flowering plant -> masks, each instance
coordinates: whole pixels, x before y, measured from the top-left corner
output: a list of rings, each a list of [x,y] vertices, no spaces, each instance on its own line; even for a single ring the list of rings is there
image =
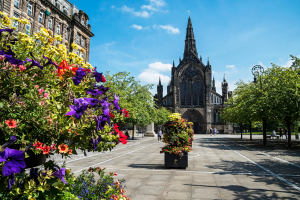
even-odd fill
[[[190,144],[191,138],[190,140],[191,128],[191,124],[188,124],[187,120],[182,119],[179,113],[173,113],[173,114],[169,116],[169,121],[165,122],[164,126],[165,126],[166,131],[164,134],[163,141],[167,144],[164,148],[163,146],[161,153],[167,152],[171,154],[175,154],[180,156],[181,157],[182,157],[184,152],[190,152],[191,150]]]
[[[67,48],[62,44],[58,44],[62,38],[58,35],[53,36],[52,32],[42,28],[40,32],[30,36],[20,31],[15,36],[10,22],[5,14],[0,13],[4,16],[1,21],[0,42],[0,144],[7,140],[13,135],[18,138],[17,144],[21,145],[20,150],[32,143],[38,145],[43,144],[43,146],[37,146],[35,150],[43,150],[43,154],[58,152],[67,154],[74,153],[78,150],[99,151],[112,149],[118,142],[126,143],[126,138],[121,131],[113,129],[113,123],[123,116],[129,117],[128,113],[121,113],[118,103],[119,97],[109,93],[109,89],[99,84],[106,81],[105,77],[89,64],[73,52],[67,53]],[[10,19],[19,22],[19,29],[28,22],[15,18]],[[78,49],[77,44],[72,44],[73,49]],[[54,145],[62,148],[50,148]],[[53,45],[56,41],[57,45]]]

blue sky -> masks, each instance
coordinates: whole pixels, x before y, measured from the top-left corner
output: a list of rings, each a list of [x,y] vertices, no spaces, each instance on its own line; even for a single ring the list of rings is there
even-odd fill
[[[93,66],[97,66],[97,70],[101,72],[109,71],[113,73],[121,71],[127,71],[143,84],[155,84],[154,89],[150,92],[155,93],[159,75],[164,85],[164,94],[166,91],[166,87],[171,75],[170,70],[174,59],[177,67],[179,58],[183,56],[186,29],[189,13],[192,21],[198,54],[202,56],[205,65],[209,57],[216,83],[217,91],[221,94],[221,82],[225,73],[226,79],[229,84],[229,90],[234,90],[236,82],[240,79],[247,81],[254,80],[251,71],[252,66],[260,64],[266,68],[271,66],[271,62],[284,67],[291,65],[290,54],[297,56],[300,55],[300,16],[299,12],[300,0],[187,0],[91,0],[87,1],[75,0],[69,0],[80,9],[85,11],[89,15],[92,32],[96,35],[91,39],[90,52],[90,62]]]

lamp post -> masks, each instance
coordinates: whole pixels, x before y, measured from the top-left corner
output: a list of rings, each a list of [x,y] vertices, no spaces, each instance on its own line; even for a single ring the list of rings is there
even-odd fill
[[[260,89],[262,89],[261,75],[264,71],[264,68],[260,65],[256,65],[254,66],[253,66],[251,71],[254,76],[254,81],[253,81],[256,85],[257,81],[257,77],[259,77],[260,85]],[[266,119],[264,118],[262,119],[263,123],[263,144],[266,145]],[[251,125],[251,122],[250,123]]]

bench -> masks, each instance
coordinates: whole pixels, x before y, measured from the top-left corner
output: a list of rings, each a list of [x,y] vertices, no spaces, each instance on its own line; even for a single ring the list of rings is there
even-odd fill
[[[279,136],[275,136],[267,135],[266,138],[275,138],[279,139],[280,136],[278,135]]]

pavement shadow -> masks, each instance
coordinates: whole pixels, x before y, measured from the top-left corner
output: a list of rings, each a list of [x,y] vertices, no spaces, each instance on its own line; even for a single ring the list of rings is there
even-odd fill
[[[151,169],[166,169],[164,165],[160,164],[132,164],[128,165],[128,167],[135,168]]]
[[[256,188],[248,188],[243,186],[237,185],[217,186],[213,186],[197,184],[183,184],[185,185],[189,185],[195,187],[199,187],[208,189],[213,188],[224,189],[223,193],[233,192],[235,194],[231,194],[231,198],[229,199],[282,199],[282,195],[278,195],[278,192],[278,191],[276,192],[273,190],[264,189]],[[280,191],[279,192],[283,192],[285,195],[283,196],[288,196],[288,199],[292,200],[296,200],[299,199],[299,193],[295,192],[287,191]]]

